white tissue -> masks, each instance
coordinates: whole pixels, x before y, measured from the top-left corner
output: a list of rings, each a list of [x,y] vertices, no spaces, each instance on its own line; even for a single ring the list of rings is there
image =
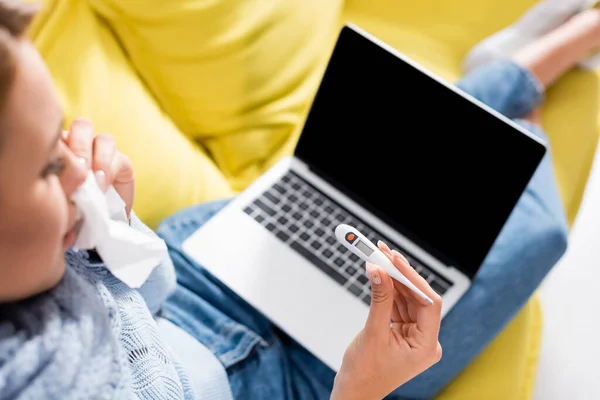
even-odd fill
[[[167,248],[165,242],[160,238],[143,233],[130,226],[125,211],[125,204],[113,187],[110,187],[106,194],[102,192],[97,183],[94,174],[90,172],[86,180],[72,197],[83,219],[83,224],[78,238],[74,246],[78,249],[86,250],[94,249],[102,259],[106,267],[113,275],[132,288],[139,288],[147,279],[153,270],[167,255]]]

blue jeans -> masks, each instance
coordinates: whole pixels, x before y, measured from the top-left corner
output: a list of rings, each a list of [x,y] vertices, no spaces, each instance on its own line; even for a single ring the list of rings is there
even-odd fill
[[[170,217],[159,227],[159,233],[167,242],[178,276],[178,289],[164,306],[164,316],[188,332],[213,351],[227,369],[234,397],[241,399],[325,399],[329,397],[334,377],[333,372],[234,293],[215,279],[181,251],[181,243],[227,203],[222,201],[188,208]],[[440,333],[444,354],[439,363],[396,390],[389,398],[408,399],[431,399],[454,379],[490,342],[511,320],[528,300],[540,283],[566,250],[568,229],[555,178],[549,153],[542,162],[499,236],[468,291],[443,320]],[[509,61],[498,61],[473,72],[458,83],[460,88],[540,136],[545,137],[540,128],[519,118],[528,113],[540,103],[542,95],[535,80],[530,74]]]

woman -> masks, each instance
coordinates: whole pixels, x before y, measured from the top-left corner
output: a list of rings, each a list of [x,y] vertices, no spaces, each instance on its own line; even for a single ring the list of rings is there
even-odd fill
[[[81,119],[75,121],[68,132],[62,132],[63,115],[55,88],[41,57],[22,35],[33,14],[29,6],[4,0],[0,2],[0,82],[2,86],[0,162],[0,398],[114,399],[251,398],[330,397],[334,399],[381,398],[440,359],[442,351],[437,339],[440,323],[441,299],[398,253],[380,245],[397,267],[435,301],[433,305],[425,304],[374,266],[368,268],[373,287],[372,304],[365,326],[348,348],[335,381],[311,356],[228,290],[215,282],[198,266],[191,264],[179,250],[178,236],[184,236],[196,223],[207,218],[215,205],[206,206],[191,220],[181,216],[171,221],[167,236],[174,262],[179,265],[180,282],[170,305],[164,301],[175,289],[175,272],[168,254],[140,289],[132,290],[109,273],[95,252],[78,252],[71,249],[81,226],[76,219],[76,207],[71,199],[92,169],[98,184],[104,191],[112,184],[124,201],[131,225],[153,235],[132,213],[135,179],[129,158],[118,152],[110,135],[95,135],[91,122]],[[408,319],[389,325],[393,315],[404,315]],[[315,365],[315,369],[304,369],[302,362]],[[229,378],[219,361],[227,363]],[[192,335],[209,340],[202,343]]]
[[[52,82],[40,57],[22,35],[31,14],[27,7],[0,0],[0,82],[2,86],[0,150],[0,354],[0,398],[241,398],[262,399],[294,398],[379,399],[399,388],[412,397],[428,397],[425,385],[435,367],[413,381],[409,381],[441,359],[439,340],[441,300],[409,266],[401,255],[379,244],[396,266],[435,301],[427,307],[374,266],[367,266],[373,293],[368,321],[346,351],[342,368],[336,375],[232,292],[221,285],[181,251],[181,242],[224,205],[222,201],[184,210],[164,222],[158,232],[169,245],[169,255],[139,291],[130,290],[106,271],[94,252],[82,253],[69,250],[77,234],[76,211],[70,199],[91,168],[103,190],[112,184],[126,202],[132,225],[144,229],[131,211],[134,192],[134,177],[131,164],[107,135],[95,135],[91,123],[77,119],[68,132],[62,132],[62,114]],[[547,36],[507,58],[485,64],[463,80],[458,86],[541,135],[535,108],[539,103],[544,87],[598,46],[591,38],[600,23],[594,9],[580,14]],[[538,193],[552,218],[563,219],[550,163],[546,158],[528,189]],[[522,273],[527,283],[514,301],[522,301],[546,271],[533,271],[533,275]],[[472,307],[475,311],[481,305],[466,296],[445,321],[462,316]],[[547,256],[549,263],[564,251],[563,235],[557,234],[557,251]],[[450,368],[436,372],[433,380],[457,373]],[[178,281],[174,288],[173,264]],[[528,121],[517,119],[528,115]]]

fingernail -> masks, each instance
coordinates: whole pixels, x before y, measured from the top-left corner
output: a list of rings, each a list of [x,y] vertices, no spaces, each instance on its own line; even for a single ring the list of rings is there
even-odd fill
[[[410,265],[409,261],[406,258],[406,257],[397,251],[396,250],[392,250],[392,253],[394,256],[399,258],[408,265]]]
[[[72,122],[80,127],[91,127],[92,125],[91,121],[88,120],[80,117],[81,118],[77,118]]]
[[[378,240],[377,244],[379,248],[383,247],[383,248],[388,251],[390,250],[388,246],[383,242],[384,241]]]
[[[71,130],[76,130],[81,133],[85,133],[92,132],[93,134],[93,128],[94,130],[93,124],[89,121],[85,119],[81,118],[79,118],[74,120],[71,126]]]
[[[105,190],[106,182],[106,176],[104,172],[105,171],[100,170],[96,172],[95,173],[95,177],[99,187],[103,191]]]
[[[369,263],[367,263],[366,266],[367,275],[370,280],[372,283],[377,285],[381,284],[381,277],[376,267],[375,267]]]

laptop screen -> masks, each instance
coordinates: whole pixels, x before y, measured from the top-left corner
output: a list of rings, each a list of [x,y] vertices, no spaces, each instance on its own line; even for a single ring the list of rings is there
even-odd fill
[[[294,154],[332,184],[443,262],[453,265],[471,277],[476,273],[545,153],[545,146],[386,50],[348,27],[344,27],[315,98]]]

